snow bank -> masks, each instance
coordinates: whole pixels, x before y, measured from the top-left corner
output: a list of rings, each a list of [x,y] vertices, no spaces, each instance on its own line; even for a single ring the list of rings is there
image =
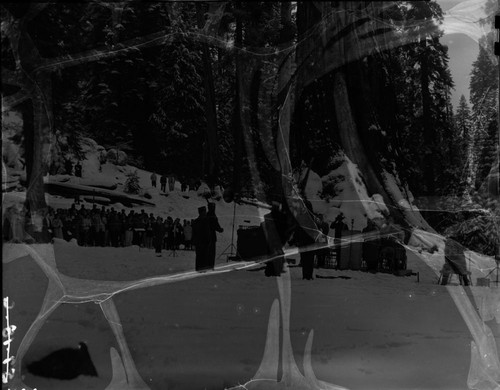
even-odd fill
[[[197,194],[198,196],[207,198],[211,197],[211,191],[209,187],[206,183],[202,182],[197,191]]]
[[[446,237],[419,229],[415,229],[408,243],[408,246],[419,253],[420,258],[438,274],[444,264],[444,252]],[[466,250],[465,255],[468,263],[468,267],[474,284],[477,278],[484,278],[495,268],[496,264],[494,258],[490,256],[486,256],[473,251]]]
[[[298,182],[300,183],[304,180],[306,175],[308,175],[304,190],[305,195],[308,200],[312,202],[319,200],[321,195],[323,191],[323,185],[321,177],[318,174],[311,170],[306,169],[308,168],[302,170],[300,177]]]
[[[401,190],[402,186],[398,178],[391,174],[383,170],[382,175],[384,185],[389,195],[398,206],[403,213],[407,222],[411,225],[422,228],[429,231],[434,231],[421,215],[417,207],[411,203],[414,199],[410,192],[408,190],[406,197]]]
[[[313,206],[317,212],[324,213],[326,221],[332,221],[342,212],[346,218],[346,222],[351,229],[351,223],[354,230],[361,230],[366,227],[367,219],[383,219],[390,213],[380,194],[376,194],[369,196],[363,179],[356,164],[352,163],[349,158],[345,155],[343,164],[322,178],[323,186],[333,183],[335,193],[333,199],[329,200],[327,204],[322,207],[314,203]]]

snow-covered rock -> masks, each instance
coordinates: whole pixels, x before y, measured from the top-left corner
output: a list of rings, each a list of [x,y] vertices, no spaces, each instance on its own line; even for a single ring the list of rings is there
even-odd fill
[[[319,199],[321,194],[323,190],[323,185],[321,177],[315,172],[311,170],[308,171],[307,167],[306,169],[303,169],[299,178],[299,184],[304,180],[307,174],[307,181],[305,184],[304,193],[307,199],[312,202]]]
[[[197,191],[197,195],[206,198],[210,198],[212,195],[212,193],[209,186],[204,182],[202,182]]]
[[[12,137],[21,132],[22,132],[22,121],[20,117],[14,113],[10,112],[2,113],[2,160],[5,165],[16,170],[20,170],[23,168],[24,162],[21,157],[22,153],[21,146],[12,141]]]
[[[127,154],[124,152],[120,150],[115,149],[111,149],[107,151],[107,160],[117,165],[121,165],[122,166],[126,165],[127,161]]]
[[[89,153],[94,153],[98,151],[99,146],[96,141],[90,138],[84,138],[80,139],[80,145],[82,152],[86,154]]]
[[[322,178],[323,188],[327,189],[332,192],[327,204],[323,206],[313,203],[316,212],[324,213],[326,221],[333,221],[342,212],[346,218],[345,222],[355,230],[361,230],[367,226],[367,219],[374,220],[384,220],[389,211],[381,195],[377,194],[369,196],[363,179],[356,164],[352,163],[345,155],[344,161],[339,167]]]

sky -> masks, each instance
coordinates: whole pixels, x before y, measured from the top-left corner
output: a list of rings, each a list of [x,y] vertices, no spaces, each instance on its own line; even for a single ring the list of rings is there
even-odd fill
[[[472,68],[472,63],[476,60],[479,50],[478,44],[470,38],[463,34],[446,34],[440,41],[447,46],[448,46],[450,59],[449,65],[455,86],[454,90],[452,92],[452,103],[455,108],[458,104],[459,100],[462,94],[469,100],[469,91],[470,75]]]
[[[477,22],[479,18],[484,17],[482,10],[485,0],[437,0],[445,13],[445,20],[443,27],[445,34],[441,39],[442,43],[448,46],[450,59],[449,64],[451,73],[455,84],[455,88],[452,92],[452,102],[454,107],[456,107],[462,94],[469,100],[469,93],[470,73],[472,69],[472,64],[477,57],[479,50],[479,46],[476,39],[483,33]]]

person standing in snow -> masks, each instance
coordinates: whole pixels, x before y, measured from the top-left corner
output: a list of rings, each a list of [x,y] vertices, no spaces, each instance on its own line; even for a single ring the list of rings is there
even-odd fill
[[[90,234],[89,245],[94,246],[96,246],[100,245],[100,234],[102,222],[100,214],[95,205],[94,204],[94,208],[91,213],[91,217],[92,225],[91,224]]]
[[[79,245],[82,246],[87,246],[89,245],[90,237],[90,229],[92,225],[92,221],[87,211],[83,210],[85,211],[82,211],[82,215],[80,221],[80,241]]]
[[[376,225],[369,218],[367,221],[367,225],[362,232],[365,237],[364,241],[362,245],[362,256],[365,263],[366,263],[367,271],[372,273],[376,273],[378,269],[379,249],[378,243],[374,239],[370,234],[372,232],[376,232]]]
[[[169,192],[173,192],[175,188],[175,176],[172,175],[168,177],[169,191]]]
[[[184,228],[184,241],[186,251],[191,249],[192,235],[192,229],[191,222],[189,221],[185,221]]]
[[[341,241],[342,233],[343,231],[348,229],[348,226],[343,221],[345,218],[342,212],[335,218],[335,219],[333,223],[330,225],[330,228],[333,228],[335,232],[334,237],[335,235],[335,242],[336,260],[337,266],[336,264],[336,269],[339,269],[340,265],[341,251]]]
[[[110,214],[108,221],[109,239],[112,247],[118,247],[119,243],[119,237],[121,232],[122,226],[121,221],[115,211],[113,210]]]
[[[210,231],[208,247],[208,267],[213,270],[215,263],[216,247],[217,237],[216,232],[221,233],[225,230],[219,225],[218,219],[215,213],[215,207],[216,207],[215,203],[208,203],[208,211],[207,216],[209,223],[209,227]]]
[[[303,280],[313,280],[314,260],[315,252],[307,248],[309,246],[315,243],[315,241],[306,231],[301,225],[298,225],[294,234],[294,243],[298,246],[300,255],[300,261],[302,269]],[[304,250],[302,247],[306,247]]]
[[[14,206],[12,210],[11,219],[10,221],[11,235],[10,239],[14,242],[22,242],[24,239],[24,213],[23,209],[18,207]]]
[[[469,273],[467,267],[465,255],[464,251],[464,247],[455,240],[455,237],[448,237],[445,243],[445,248],[444,252],[445,258],[445,264],[443,267],[442,274],[443,272],[441,285],[447,285],[450,275],[453,273],[457,274],[465,286],[470,286]]]
[[[99,163],[99,172],[102,172],[102,166],[106,163],[107,159],[107,154],[105,150],[101,150],[98,157]]]
[[[145,244],[146,248],[150,249],[153,248],[153,242],[154,236],[153,227],[156,222],[156,220],[153,215],[152,212],[148,218],[147,217],[146,223]]]
[[[124,219],[123,227],[124,231],[123,240],[123,246],[127,247],[132,245],[133,237],[133,228],[134,216],[134,212],[132,209]]]
[[[82,176],[82,164],[81,166],[80,161],[78,161],[74,168],[75,172],[75,176],[81,178]]]
[[[152,186],[156,188],[157,181],[157,177],[155,173],[156,172],[153,172],[150,177]]]
[[[68,158],[65,162],[65,168],[66,174],[71,175],[73,174],[73,164],[71,160],[69,159]]]
[[[265,215],[264,216],[264,220],[261,224],[268,247],[268,256],[273,259],[266,262],[265,276],[280,276],[283,271],[284,263],[283,246],[289,237],[288,230],[288,223],[286,214],[282,212],[280,202],[273,202],[271,212]]]
[[[318,225],[323,235],[319,237],[321,243],[327,244],[328,240],[329,226],[324,220],[324,216],[321,214],[319,214],[318,221]],[[329,253],[329,247],[319,249],[320,250],[316,251],[317,261],[317,268],[325,268],[326,257]]]
[[[300,257],[300,263],[302,267],[303,280],[313,280],[314,258],[317,251],[311,249],[310,247],[323,235],[319,233],[318,225],[321,221],[314,215],[312,205],[308,200],[304,200],[304,205],[301,207],[294,208],[293,213],[296,220],[296,225],[292,242],[298,246]]]
[[[174,239],[174,250],[178,250],[180,247],[180,245],[184,243],[184,230],[179,218],[176,218],[173,225]]]
[[[195,255],[196,253],[195,267],[196,271],[205,272],[208,267],[208,247],[209,243],[210,231],[209,220],[208,222],[206,207],[203,207],[198,208],[199,217],[194,220],[193,225],[193,237],[192,241],[195,246]]]
[[[166,174],[162,174],[162,175],[160,179],[161,189],[162,192],[166,192],[167,177],[164,175]]]
[[[63,239],[63,232],[62,227],[63,229],[63,223],[61,219],[61,215],[59,210],[58,209],[52,221],[53,236],[54,238]]]
[[[161,257],[163,242],[166,230],[164,223],[162,218],[158,216],[156,220],[152,226],[153,228],[153,243],[155,248],[155,252],[157,257]]]

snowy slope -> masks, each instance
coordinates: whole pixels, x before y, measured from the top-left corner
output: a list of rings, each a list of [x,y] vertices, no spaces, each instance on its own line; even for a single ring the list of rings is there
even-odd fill
[[[312,366],[318,379],[353,389],[467,389],[472,337],[445,287],[438,286],[436,273],[419,257],[409,251],[409,267],[420,272],[420,283],[413,277],[402,278],[386,274],[375,275],[352,271],[316,270],[315,281],[302,281],[300,268],[288,268],[291,279],[291,338],[295,359],[300,368],[307,336],[312,328],[315,333],[312,354]],[[268,315],[272,302],[279,294],[275,278],[265,278],[262,271],[251,272],[247,270],[224,272],[225,260],[219,258],[215,272],[151,287],[118,293],[113,297],[133,360],[140,375],[150,389],[221,389],[248,381],[256,371],[264,352]],[[38,359],[54,349],[86,341],[99,374],[98,378],[80,377],[71,382],[71,389],[104,389],[111,380],[110,347],[120,349],[99,306],[89,302],[77,305],[62,305],[50,316],[31,346],[25,358],[26,362]],[[58,240],[55,244],[56,263],[60,272],[77,279],[118,280],[136,280],[153,276],[190,273],[194,266],[194,253],[180,251],[178,257],[156,258],[151,250],[100,248],[82,248]],[[4,265],[6,288],[16,305],[11,314],[11,321],[18,326],[17,337],[13,344],[14,351],[38,310],[46,287],[46,282],[39,268],[28,257]],[[38,389],[68,389],[68,382],[41,378],[26,374],[25,383]],[[500,343],[498,328],[491,324],[497,343]]]

